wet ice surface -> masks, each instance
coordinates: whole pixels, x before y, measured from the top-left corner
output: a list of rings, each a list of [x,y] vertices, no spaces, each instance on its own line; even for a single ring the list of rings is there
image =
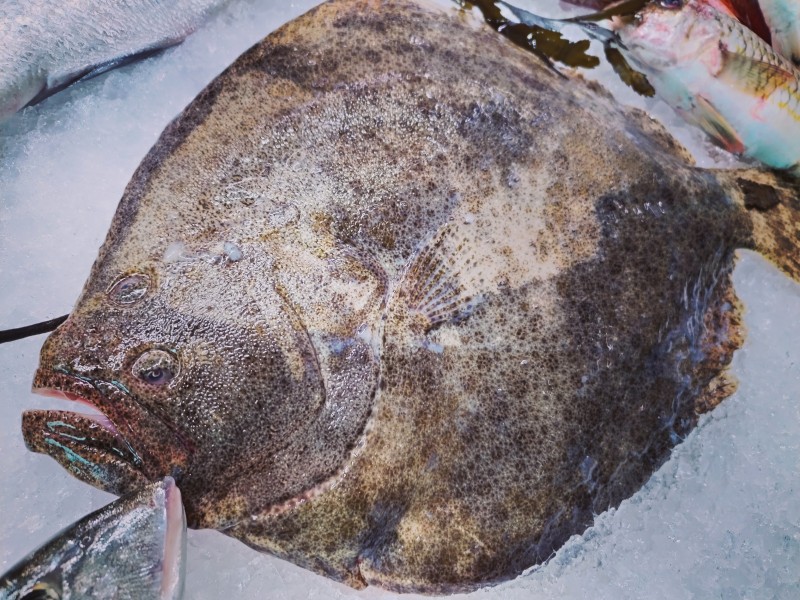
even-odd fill
[[[756,255],[745,253],[734,275],[736,289],[746,306],[747,343],[735,356],[733,370],[740,380],[740,390],[709,415],[639,493],[616,509],[599,516],[593,529],[571,539],[552,561],[516,580],[470,596],[478,598],[646,598],[800,598],[800,308],[800,288]],[[127,181],[164,126],[212,78],[245,49],[281,23],[313,6],[309,0],[272,9],[269,2],[239,2],[183,45],[156,59],[97,79],[19,115],[0,127],[0,327],[20,325],[67,313],[79,293]],[[74,521],[113,498],[76,480],[49,458],[25,451],[19,428],[20,414],[26,408],[69,408],[66,404],[30,395],[29,388],[43,336],[0,347],[0,571]],[[391,598],[395,595],[377,590],[358,592],[252,550],[214,531],[190,532],[186,599],[267,598],[281,599],[334,598]],[[691,131],[681,130],[680,138],[706,150]]]

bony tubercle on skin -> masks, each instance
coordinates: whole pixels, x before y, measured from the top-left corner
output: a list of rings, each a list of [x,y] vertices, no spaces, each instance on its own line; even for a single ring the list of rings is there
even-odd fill
[[[187,247],[186,243],[177,241],[169,244],[165,250],[161,260],[166,264],[183,263],[190,263],[196,261],[201,261],[213,264],[235,263],[243,259],[244,254],[239,244],[233,241],[215,242],[205,247],[192,250]]]

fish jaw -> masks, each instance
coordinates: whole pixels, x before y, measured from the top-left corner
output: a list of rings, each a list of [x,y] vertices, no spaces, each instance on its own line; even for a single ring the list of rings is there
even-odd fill
[[[75,412],[31,410],[23,414],[22,426],[25,443],[30,450],[49,455],[76,477],[96,487],[118,495],[130,493],[149,481],[157,480],[167,475],[177,478],[187,469],[189,454],[182,440],[163,423],[139,405],[121,384],[76,375],[61,369],[42,367],[37,371],[33,386],[34,393],[63,399],[92,407],[101,414],[83,414]]]

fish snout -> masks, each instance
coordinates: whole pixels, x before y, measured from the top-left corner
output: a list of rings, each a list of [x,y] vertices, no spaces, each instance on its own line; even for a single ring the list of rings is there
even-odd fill
[[[40,363],[33,380],[32,391],[37,394],[70,401],[89,409],[88,413],[36,410],[24,412],[22,429],[26,444],[30,450],[50,455],[76,477],[111,493],[124,494],[148,481],[155,481],[169,475],[179,481],[187,470],[191,452],[181,435],[169,424],[142,404],[121,380],[121,373],[116,367],[117,359],[101,352],[101,346],[86,341],[86,330],[69,319],[48,337],[41,351]]]
[[[69,372],[76,375],[94,378],[101,378],[108,372],[109,360],[108,344],[103,342],[110,336],[102,336],[97,326],[80,326],[72,314],[67,320],[54,330],[46,339],[40,352],[39,366],[34,379],[33,389],[45,387],[49,372]]]

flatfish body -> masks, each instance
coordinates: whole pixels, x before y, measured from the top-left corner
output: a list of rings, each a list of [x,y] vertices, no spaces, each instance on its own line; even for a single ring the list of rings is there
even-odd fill
[[[597,515],[635,492],[706,412],[734,390],[724,371],[741,339],[738,304],[730,282],[735,248],[757,248],[793,277],[799,277],[797,189],[755,171],[710,172],[694,168],[683,149],[643,113],[619,108],[602,90],[581,80],[563,77],[465,14],[404,1],[330,1],[270,35],[225,70],[169,127],[132,177],[88,282],[70,318],[45,342],[34,388],[91,403],[105,416],[28,412],[22,422],[29,447],[50,454],[80,478],[118,494],[167,474],[178,480],[190,526],[218,528],[250,545],[351,585],[434,592],[464,590],[511,577],[548,557]]]

